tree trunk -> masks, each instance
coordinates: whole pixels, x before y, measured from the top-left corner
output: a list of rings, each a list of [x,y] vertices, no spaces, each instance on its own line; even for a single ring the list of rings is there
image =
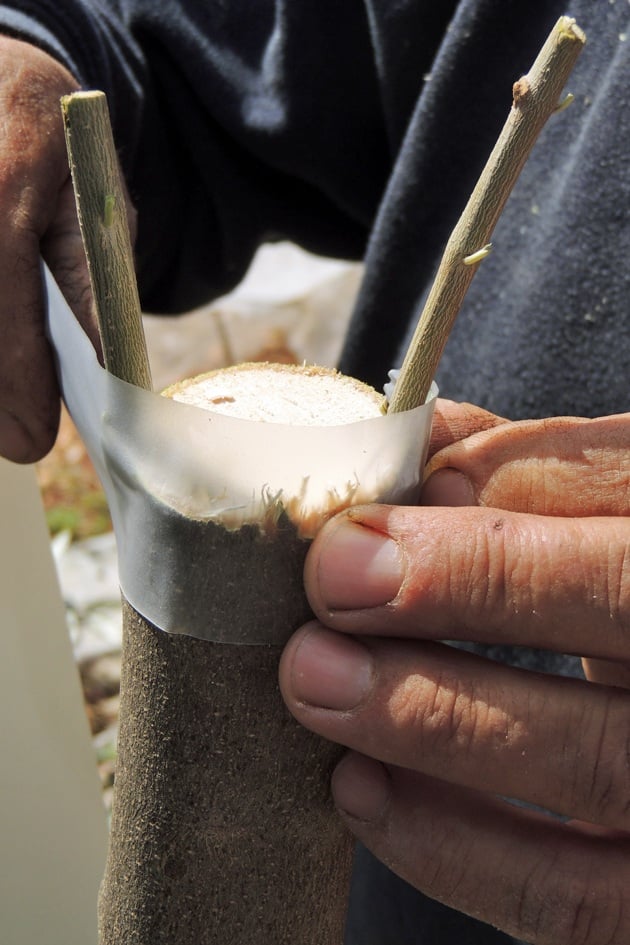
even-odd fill
[[[100,900],[101,945],[183,945],[283,945],[340,945],[342,941],[352,854],[351,838],[332,809],[328,778],[342,750],[304,730],[293,720],[283,704],[277,684],[277,666],[282,647],[216,644],[158,630],[124,601],[124,673],[122,681],[121,724],[110,852]]]
[[[285,641],[311,616],[303,586],[303,566],[309,542],[300,535],[314,523],[312,508],[272,488],[270,501],[261,504],[260,520],[229,528],[228,521],[206,521],[161,505],[155,538],[146,530],[145,582],[153,588],[157,579],[151,567],[155,555],[166,561],[169,592],[175,589],[175,634],[157,628],[125,600],[121,720],[109,856],[100,901],[100,945],[342,945],[354,842],[334,811],[330,796],[330,774],[343,749],[306,731],[292,719],[281,698],[277,680],[278,662]],[[223,386],[239,378],[248,386],[254,369],[244,367],[186,382],[188,394],[218,408],[253,413],[263,399],[283,416],[303,408],[326,424],[366,413],[384,422],[381,395],[333,372],[257,366],[260,376],[251,398]],[[321,515],[351,502],[363,477],[358,448],[340,478],[328,485]],[[270,487],[254,468],[251,489],[258,495]],[[226,478],[241,475],[243,462],[237,449]],[[206,640],[184,634],[202,616]],[[381,485],[396,483],[396,472],[385,462]],[[317,456],[315,462],[333,465],[331,456]],[[296,380],[305,387],[297,394],[293,386]],[[289,434],[286,448],[296,450]]]
[[[290,715],[280,696],[277,673],[282,646],[217,643],[159,630],[123,600],[124,631],[119,744],[109,853],[99,906],[100,945],[283,945],[342,945],[353,844],[332,806],[328,780],[342,749],[304,730]],[[266,532],[251,524],[235,530],[172,513],[167,543],[184,551],[181,558],[196,562],[215,636],[221,640],[223,621],[232,639],[262,638],[285,639],[311,615],[302,585],[303,564],[308,545],[284,515]]]

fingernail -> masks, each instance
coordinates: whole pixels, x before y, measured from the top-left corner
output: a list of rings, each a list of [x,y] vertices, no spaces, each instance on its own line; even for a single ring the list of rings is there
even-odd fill
[[[420,502],[426,506],[442,506],[451,507],[476,506],[477,502],[471,482],[464,474],[454,468],[445,468],[437,471],[431,475],[423,487]]]
[[[355,707],[366,698],[373,685],[373,668],[371,655],[365,646],[352,638],[315,626],[305,634],[294,655],[291,674],[293,693],[298,700],[309,705],[345,712]]]
[[[8,412],[0,410],[0,454],[12,462],[29,462],[33,449],[33,443],[32,439],[18,419]]]
[[[344,757],[335,770],[332,777],[331,786],[334,802],[339,809],[355,819],[367,822],[377,820],[381,817],[389,801],[391,790],[391,783],[387,771],[383,765],[364,756],[353,753]]]
[[[344,610],[370,608],[382,605],[392,600],[398,594],[404,575],[404,562],[398,544],[388,537],[370,528],[342,518],[327,538],[320,552],[317,574],[319,590],[324,605],[331,610]]]

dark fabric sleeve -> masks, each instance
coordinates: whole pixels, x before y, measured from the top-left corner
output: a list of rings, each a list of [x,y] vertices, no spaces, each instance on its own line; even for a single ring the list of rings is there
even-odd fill
[[[572,106],[550,119],[521,175],[494,234],[494,250],[474,280],[441,364],[439,382],[446,396],[463,397],[513,419],[567,415],[598,416],[629,411],[630,403],[628,384],[630,340],[630,200],[630,113],[627,106],[630,71],[630,7],[626,4],[594,4],[587,0],[572,0],[561,5],[586,30],[587,44],[566,87],[576,96]]]
[[[108,94],[117,144],[139,217],[137,261],[143,306],[154,312],[184,310],[230,288],[239,280],[260,242],[287,237],[316,252],[350,258],[361,257],[409,111],[448,18],[449,2],[440,15],[415,4],[400,3],[401,15],[387,17],[385,25],[359,0],[349,0],[341,7],[330,0],[259,0],[253,14],[250,0],[209,0],[205,2],[162,0],[65,0],[62,8],[52,0],[22,0],[0,4],[0,28],[32,40],[62,60],[86,87],[101,88]],[[414,64],[399,82],[401,95],[392,95],[387,74],[392,62]],[[404,42],[404,55],[394,56],[394,41],[413,22]]]
[[[143,305],[153,311],[184,310],[228,289],[240,279],[256,247],[264,240],[288,236],[316,250],[343,256],[360,256],[378,197],[373,177],[383,178],[386,164],[381,112],[375,105],[376,89],[362,4],[350,3],[341,28],[327,32],[321,18],[313,16],[314,4],[304,4],[297,16],[284,3],[260,0],[253,18],[248,2],[184,2],[65,0],[63,6],[49,0],[21,0],[0,6],[0,29],[33,41],[63,61],[84,86],[106,91],[121,159],[139,215],[137,261]],[[347,127],[331,104],[340,95],[339,57],[351,34],[356,38],[352,54],[357,108],[347,105]],[[371,152],[370,167],[357,161],[359,125]]]
[[[85,84],[107,91],[123,163],[139,213],[138,270],[143,305],[154,312],[184,310],[228,289],[239,280],[260,242],[287,237],[318,253],[366,259],[366,274],[341,362],[342,369],[380,387],[389,368],[399,362],[409,326],[417,316],[445,242],[508,112],[512,82],[527,69],[558,15],[575,15],[589,40],[570,84],[577,98],[568,113],[552,120],[540,139],[497,229],[494,254],[480,267],[439,371],[442,392],[455,399],[469,399],[512,418],[570,413],[595,414],[626,409],[626,372],[615,337],[628,325],[628,113],[623,104],[628,72],[628,5],[594,4],[588,0],[450,0],[437,4],[419,0],[348,0],[342,5],[329,0],[243,0],[65,0],[62,13],[54,0],[14,0],[0,5],[0,27],[34,39],[62,59]],[[585,383],[582,366],[590,360],[596,366]]]
[[[342,369],[380,387],[388,367],[400,364],[412,325],[417,319],[449,233],[463,207],[509,111],[512,82],[527,70],[558,16],[570,14],[586,32],[587,42],[567,86],[576,98],[569,109],[551,118],[536,144],[493,235],[493,252],[479,267],[448,344],[437,376],[442,395],[455,400],[468,400],[511,419],[566,415],[598,416],[628,410],[628,352],[630,344],[630,166],[627,155],[630,138],[630,115],[626,106],[630,60],[630,11],[626,3],[593,4],[590,0],[462,0],[437,53],[431,73],[417,99],[375,220],[366,254],[366,274],[341,362]]]

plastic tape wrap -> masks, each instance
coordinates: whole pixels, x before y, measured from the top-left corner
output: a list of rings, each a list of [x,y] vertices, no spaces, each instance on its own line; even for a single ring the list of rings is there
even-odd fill
[[[92,459],[108,499],[117,541],[121,589],[129,602],[150,621],[167,632],[182,632],[204,639],[217,639],[204,602],[195,603],[197,592],[197,569],[174,566],[171,524],[174,513],[199,522],[213,522],[232,530],[269,520],[269,509],[283,509],[294,523],[300,537],[308,540],[334,511],[352,504],[375,501],[404,504],[415,500],[426,455],[437,388],[433,387],[426,404],[414,410],[334,427],[301,427],[236,419],[189,406],[127,384],[103,370],[88,339],[74,317],[48,269],[44,266],[49,336],[55,352],[62,396]],[[277,641],[258,637],[255,630],[250,637],[227,642],[268,643]]]

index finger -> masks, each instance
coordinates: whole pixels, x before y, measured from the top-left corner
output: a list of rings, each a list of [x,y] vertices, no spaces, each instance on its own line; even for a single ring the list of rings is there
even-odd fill
[[[37,239],[23,237],[23,242],[16,240],[8,254],[3,245],[4,240],[0,237],[0,284],[3,288],[3,297],[0,303],[0,322],[3,338],[0,348],[0,452],[9,460],[22,463],[34,462],[51,449],[55,439],[59,420],[59,393],[49,345],[44,333],[44,308],[39,261],[39,247]]]
[[[453,443],[433,457],[426,470],[422,501],[426,505],[452,505],[453,485],[462,488],[461,477],[467,481],[470,497],[467,503],[545,515],[575,516],[596,515],[624,515],[630,513],[630,413],[593,419],[567,417],[509,423],[478,433],[461,442]],[[446,470],[450,481],[443,478]]]
[[[455,402],[447,399],[437,398],[433,420],[429,450],[430,457],[443,450],[449,446],[475,434],[511,422],[477,406],[464,402]]]
[[[481,508],[427,508],[372,506],[351,508],[328,522],[316,537],[306,559],[305,585],[313,611],[326,626],[349,633],[415,637],[425,639],[453,639],[539,647],[585,656],[627,659],[630,655],[630,573],[627,550],[630,539],[630,523],[620,518],[555,518]]]
[[[32,462],[40,458],[53,444],[58,424],[59,395],[51,353],[44,329],[44,308],[40,269],[41,244],[58,215],[60,195],[69,178],[69,173],[59,101],[61,95],[76,88],[77,84],[67,70],[45,53],[29,44],[7,37],[0,37],[0,109],[3,115],[3,134],[0,143],[0,204],[3,208],[3,225],[0,229],[0,332],[0,453],[15,462]]]

